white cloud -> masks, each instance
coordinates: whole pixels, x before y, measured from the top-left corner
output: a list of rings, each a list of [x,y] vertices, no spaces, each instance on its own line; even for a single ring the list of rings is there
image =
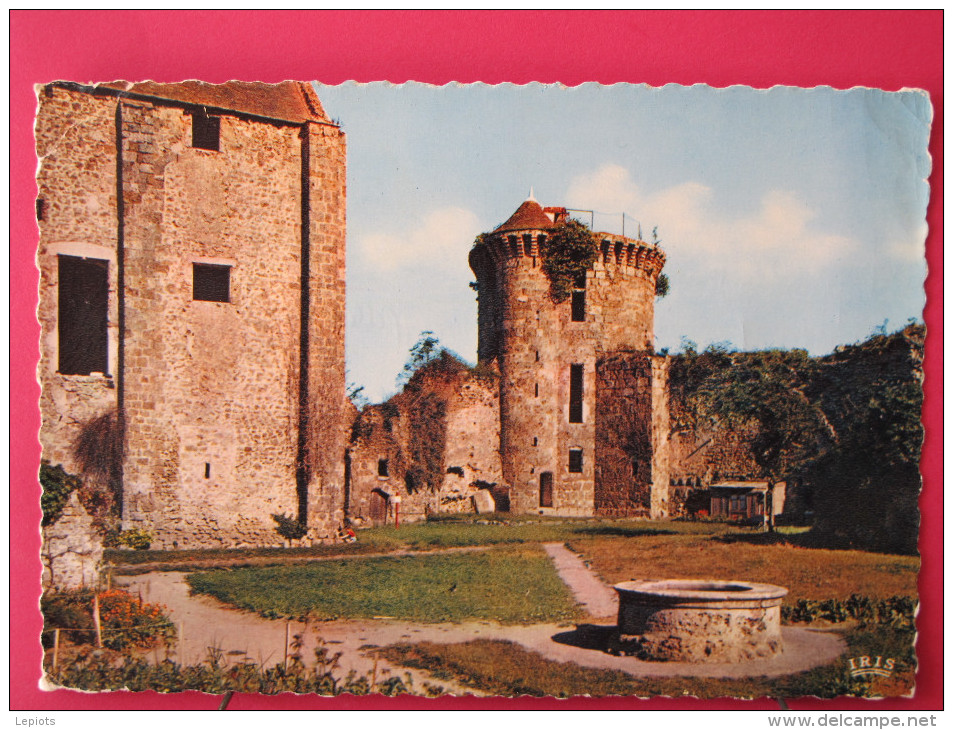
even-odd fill
[[[925,243],[928,233],[928,225],[924,221],[912,235],[904,239],[896,239],[888,243],[888,252],[895,258],[906,263],[923,263],[925,260]]]
[[[767,190],[757,205],[744,215],[732,216],[720,210],[712,189],[698,182],[691,181],[647,194],[635,184],[628,170],[616,164],[607,164],[593,172],[578,176],[570,184],[566,199],[608,212],[625,212],[639,219],[647,231],[657,225],[670,261],[703,266],[710,272],[732,272],[732,278],[761,281],[794,274],[816,272],[842,261],[857,250],[857,242],[850,238],[826,233],[813,225],[815,213],[792,192],[780,190]]]
[[[431,211],[417,218],[409,229],[397,232],[377,232],[360,236],[356,243],[362,257],[369,266],[380,270],[391,271],[404,267],[444,259],[449,252],[456,252],[466,261],[466,253],[472,240],[480,230],[479,220],[472,211],[458,207],[446,207]]]

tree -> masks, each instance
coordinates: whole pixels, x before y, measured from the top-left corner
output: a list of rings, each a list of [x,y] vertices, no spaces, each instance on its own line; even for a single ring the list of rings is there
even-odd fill
[[[432,331],[422,331],[419,336],[417,341],[410,350],[408,358],[397,378],[397,387],[403,387],[420,368],[439,357],[443,349],[440,345],[439,340]]]
[[[819,454],[828,442],[837,437],[821,408],[807,393],[815,365],[804,350],[771,350],[749,353],[730,353],[714,344],[701,355],[687,353],[681,374],[691,389],[689,398],[690,412],[727,428],[747,431],[750,435],[749,448],[762,476],[769,481],[769,504],[773,495],[774,485],[794,468]],[[773,530],[773,511],[767,504],[768,528]]]

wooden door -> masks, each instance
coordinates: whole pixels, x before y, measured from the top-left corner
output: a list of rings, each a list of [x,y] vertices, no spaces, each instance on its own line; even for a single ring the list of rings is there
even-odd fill
[[[553,476],[551,472],[542,472],[540,478],[539,503],[540,507],[553,507]]]

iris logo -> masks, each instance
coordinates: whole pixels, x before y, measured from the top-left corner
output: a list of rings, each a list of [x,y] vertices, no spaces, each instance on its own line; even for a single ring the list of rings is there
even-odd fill
[[[849,659],[850,673],[852,677],[872,676],[872,675],[886,677],[890,676],[895,667],[895,659],[878,656],[872,657],[865,655]]]

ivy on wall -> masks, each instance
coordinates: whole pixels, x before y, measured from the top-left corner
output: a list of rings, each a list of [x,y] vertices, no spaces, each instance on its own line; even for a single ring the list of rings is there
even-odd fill
[[[550,282],[550,294],[554,302],[558,303],[564,301],[569,297],[575,281],[592,269],[598,255],[598,244],[590,229],[585,225],[575,220],[570,220],[554,230],[542,252],[542,267]]]

